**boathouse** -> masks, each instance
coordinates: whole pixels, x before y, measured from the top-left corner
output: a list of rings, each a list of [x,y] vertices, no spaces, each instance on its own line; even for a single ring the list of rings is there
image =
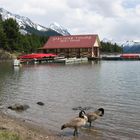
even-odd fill
[[[68,36],[54,36],[50,37],[48,41],[46,43],[41,49],[43,52],[44,53],[53,53],[59,56],[63,56],[67,58],[75,57],[78,58],[82,57],[95,58],[99,58],[100,54],[100,43],[98,35],[72,35]]]

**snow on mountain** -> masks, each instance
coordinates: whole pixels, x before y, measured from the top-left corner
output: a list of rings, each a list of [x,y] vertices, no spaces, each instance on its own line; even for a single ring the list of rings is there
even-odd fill
[[[51,23],[49,27],[51,29],[63,35],[70,35],[70,33],[66,30],[68,29],[66,29],[57,23],[55,22],[53,23]]]
[[[0,8],[0,15],[2,15],[2,19],[5,20],[11,18],[12,18],[17,21],[17,22],[19,25],[21,29],[20,32],[21,30],[24,34],[29,31],[26,30],[27,26],[31,28],[33,28],[39,31],[48,32],[46,31],[50,32],[50,30],[53,30],[53,32],[57,32],[57,34],[66,35],[70,35],[70,33],[63,27],[56,23],[52,23],[49,28],[43,26],[35,23],[30,20],[29,18],[15,14],[12,13],[2,8]]]
[[[38,24],[36,24],[29,19],[29,18],[22,16],[16,15],[18,14],[13,14],[10,12],[2,8],[0,8],[0,14],[2,15],[2,19],[5,20],[11,18],[12,18],[16,20],[20,27],[25,28],[26,28],[26,26],[32,27],[40,31],[47,31],[48,29],[47,28],[42,26]]]
[[[119,43],[114,41],[114,40],[106,38],[105,38],[101,40],[103,41],[102,42],[108,43],[106,42],[113,44],[115,44],[115,43],[122,47],[129,47],[140,46],[140,42],[131,40],[130,42],[130,40],[123,43]]]
[[[132,41],[126,41],[126,42],[122,44],[124,54],[125,53],[140,53],[140,42]]]
[[[127,47],[125,46],[130,47],[131,47],[135,46],[140,45],[140,42],[132,41],[127,41],[121,45],[124,47]]]

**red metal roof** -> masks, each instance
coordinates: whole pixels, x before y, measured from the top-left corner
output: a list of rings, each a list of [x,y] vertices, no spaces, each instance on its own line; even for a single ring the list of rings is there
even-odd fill
[[[53,57],[58,56],[54,54],[50,54],[49,52],[49,54],[39,53],[32,53],[34,54],[30,54],[19,56],[18,59],[38,59],[46,57]]]
[[[89,48],[95,45],[96,39],[98,42],[98,35],[71,35],[69,36],[53,36],[49,38],[49,39],[43,47],[43,49],[47,49],[62,48]]]

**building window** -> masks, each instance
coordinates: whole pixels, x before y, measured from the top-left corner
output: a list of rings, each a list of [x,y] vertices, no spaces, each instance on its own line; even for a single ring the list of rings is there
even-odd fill
[[[50,49],[46,52],[51,53],[56,53],[56,50],[54,49]]]
[[[60,52],[65,52],[65,49],[60,49]]]
[[[89,51],[88,50],[88,48],[83,48],[81,49],[80,50],[80,51],[85,52]]]

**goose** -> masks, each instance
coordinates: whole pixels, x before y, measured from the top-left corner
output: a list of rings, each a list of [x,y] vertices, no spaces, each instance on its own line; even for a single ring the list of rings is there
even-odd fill
[[[61,126],[61,130],[65,129],[66,128],[70,128],[74,129],[73,136],[77,136],[76,135],[78,136],[78,128],[82,127],[83,126],[87,123],[88,119],[84,111],[83,110],[79,112],[79,117],[74,118],[68,122],[64,124]]]
[[[88,121],[89,123],[90,128],[91,126],[92,122],[101,117],[104,115],[104,109],[102,108],[97,109],[96,111],[87,113],[86,115],[88,119],[87,123]]]

